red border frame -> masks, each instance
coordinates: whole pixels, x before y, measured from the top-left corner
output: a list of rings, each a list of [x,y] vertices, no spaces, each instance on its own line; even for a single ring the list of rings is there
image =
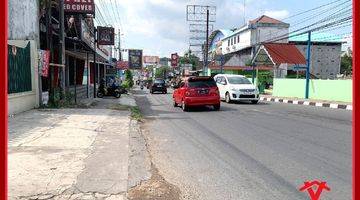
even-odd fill
[[[359,24],[360,16],[360,0],[353,0],[353,140],[352,138],[353,149],[353,200],[360,199],[360,182],[359,178],[360,170],[360,157],[359,159],[360,151],[359,145],[360,143],[360,137],[358,136],[359,132],[359,114],[358,110],[359,100],[359,82],[360,70],[357,70],[357,68],[360,64],[360,50],[359,52],[360,41],[359,37],[360,31],[360,22]]]
[[[0,78],[0,114],[1,112],[0,119],[0,163],[1,161],[0,168],[0,200],[7,200],[7,153],[8,155],[7,146],[7,134],[8,130],[7,125],[7,101],[8,103],[7,94],[7,37],[8,13],[7,15],[8,1],[6,0],[1,0],[0,11],[0,67],[1,65]]]
[[[7,200],[7,128],[7,58],[7,9],[8,5],[7,0],[1,0],[0,11],[0,66],[2,66],[0,73],[0,100],[3,103],[0,103],[0,176],[0,200]],[[360,124],[357,125],[359,117],[360,117],[357,109],[359,102],[358,94],[359,82],[357,82],[359,76],[360,70],[357,70],[355,66],[360,65],[360,50],[358,50],[360,43],[360,38],[356,37],[360,34],[360,0],[353,0],[353,200],[360,200],[360,181],[358,178],[360,171],[360,157],[359,159],[360,151],[359,145],[360,141],[360,137],[356,135],[359,134],[359,128]]]

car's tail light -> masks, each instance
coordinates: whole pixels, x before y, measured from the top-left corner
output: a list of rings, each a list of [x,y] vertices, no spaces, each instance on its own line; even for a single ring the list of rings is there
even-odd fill
[[[215,88],[211,88],[210,93],[211,96],[218,96],[219,95],[219,91],[217,87]]]

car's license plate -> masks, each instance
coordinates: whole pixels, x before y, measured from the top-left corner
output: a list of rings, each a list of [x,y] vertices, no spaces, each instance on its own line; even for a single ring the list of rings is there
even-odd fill
[[[208,94],[208,90],[199,90],[198,93],[201,94]]]

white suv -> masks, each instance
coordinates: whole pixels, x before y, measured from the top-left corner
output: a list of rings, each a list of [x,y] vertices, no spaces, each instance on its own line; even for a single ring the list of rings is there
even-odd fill
[[[214,78],[217,84],[220,94],[220,98],[225,100],[228,104],[229,103],[233,101],[250,101],[254,104],[257,104],[259,100],[259,92],[255,85],[250,82],[245,76],[239,75],[221,74],[217,74]]]

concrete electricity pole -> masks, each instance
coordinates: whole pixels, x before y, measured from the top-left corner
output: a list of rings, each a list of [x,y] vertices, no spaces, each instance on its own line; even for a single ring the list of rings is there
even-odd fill
[[[60,30],[60,50],[59,52],[60,64],[62,67],[60,69],[61,90],[62,88],[61,93],[62,98],[65,98],[65,58],[65,42],[64,31],[65,33],[64,26],[64,0],[60,0],[59,16]]]
[[[208,65],[208,53],[209,43],[208,45],[209,41],[209,10],[207,7],[206,20],[206,38],[205,51],[204,62],[205,60],[204,70],[203,74],[206,75],[207,75]]]
[[[122,61],[121,44],[121,33],[119,28],[118,32],[119,38],[118,44],[119,56],[119,61]]]

